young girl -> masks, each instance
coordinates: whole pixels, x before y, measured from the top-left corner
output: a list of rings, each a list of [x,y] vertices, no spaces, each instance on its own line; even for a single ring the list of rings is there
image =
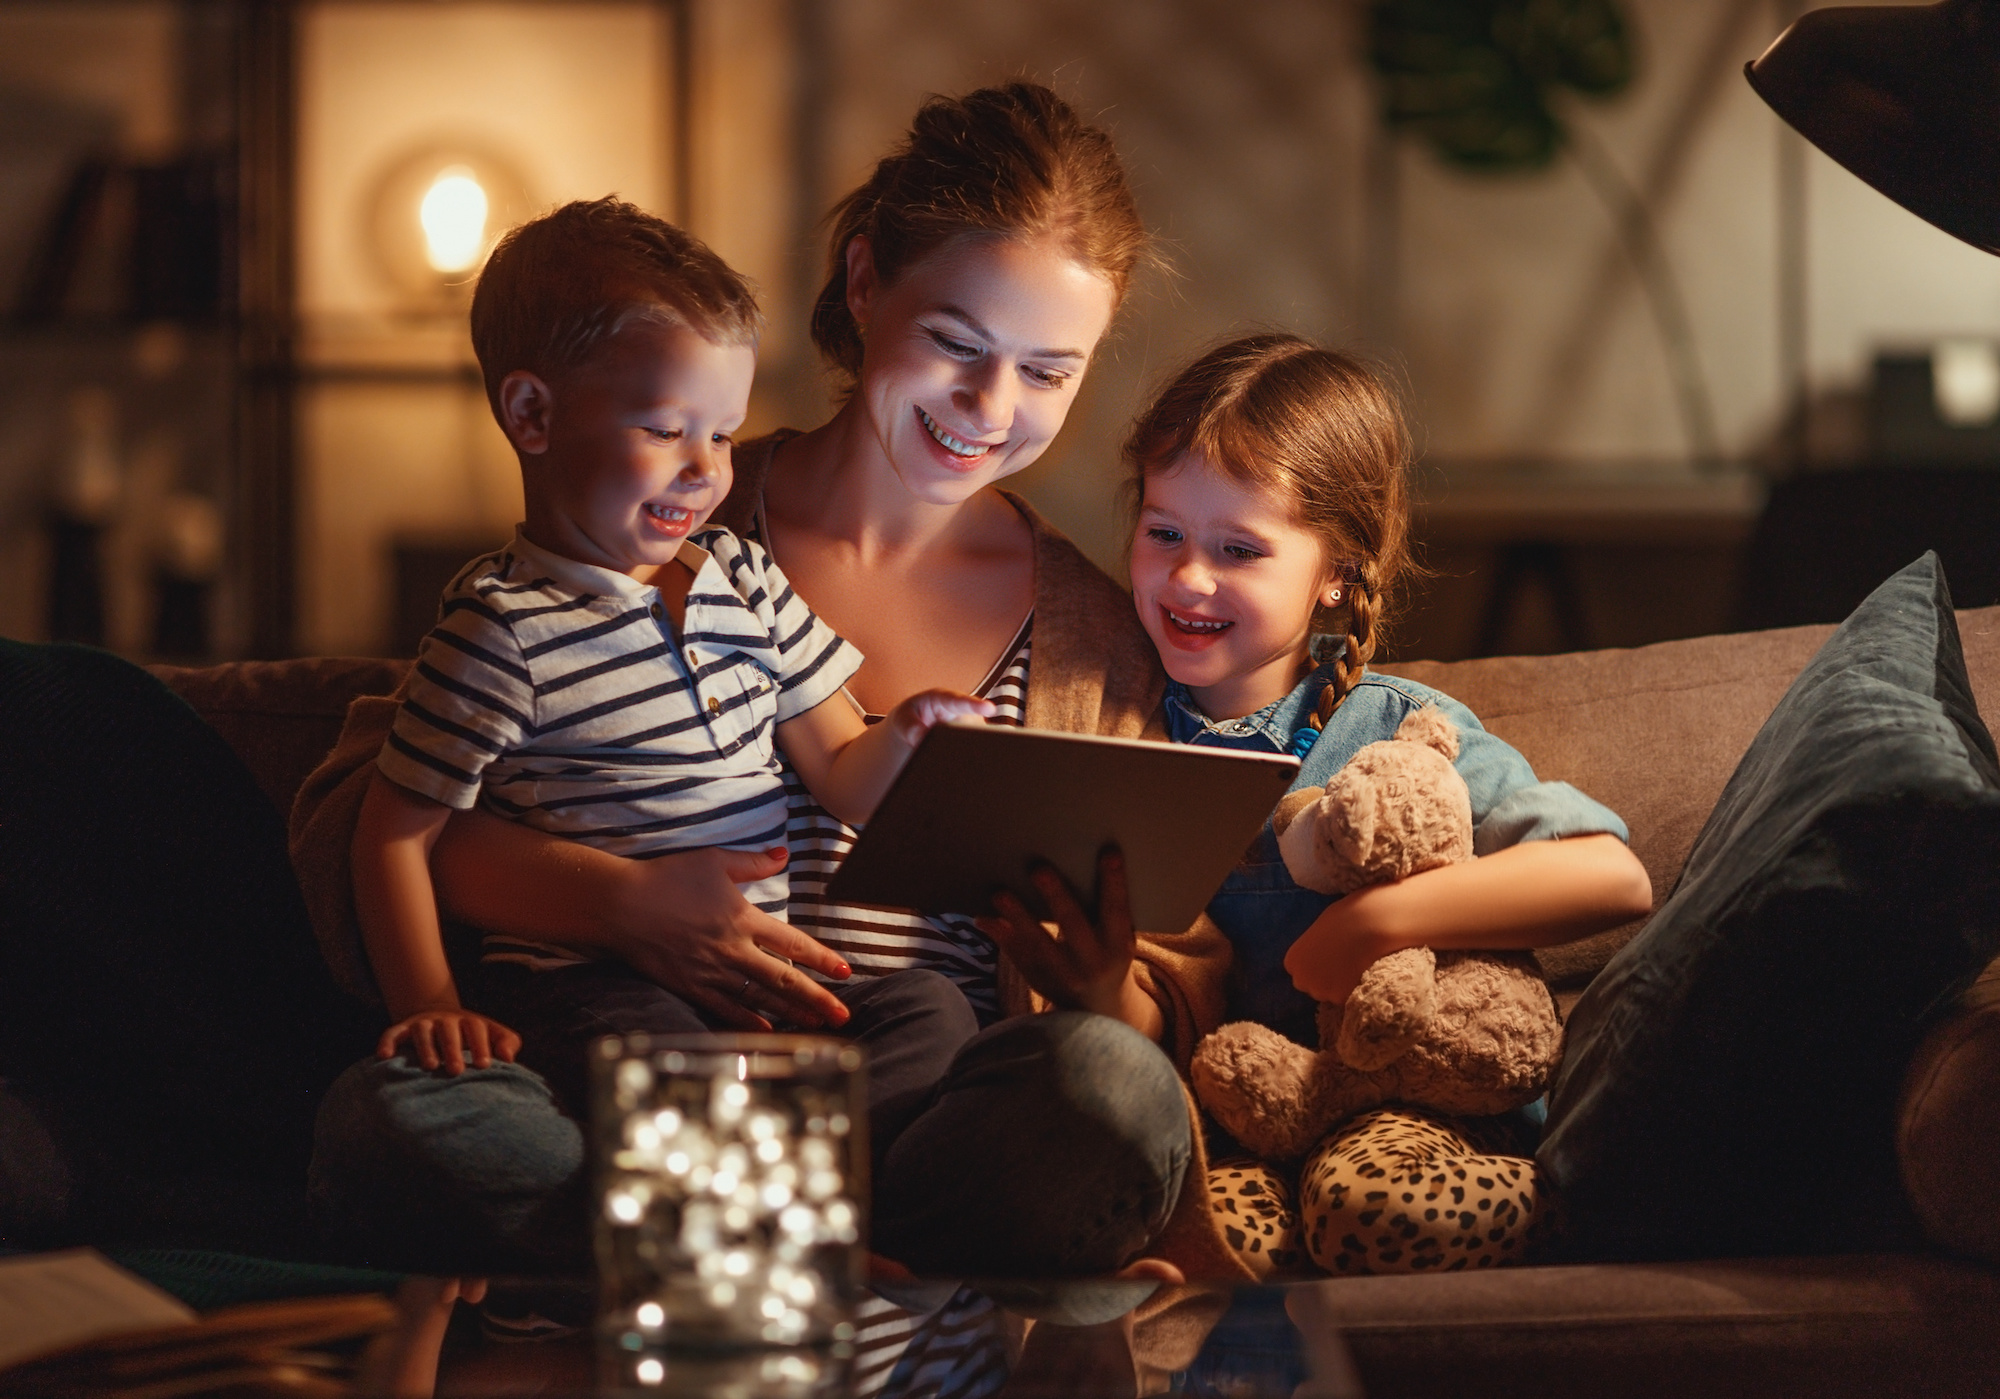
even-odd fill
[[[1136,424],[1125,448],[1139,504],[1130,565],[1135,605],[1171,679],[1164,706],[1175,742],[1297,754],[1304,762],[1294,788],[1324,785],[1363,745],[1388,738],[1412,709],[1438,704],[1460,729],[1458,768],[1470,791],[1478,859],[1340,897],[1305,891],[1288,878],[1269,824],[1208,909],[1236,950],[1233,1018],[1251,1018],[1314,1046],[1316,1002],[1345,1000],[1370,963],[1402,947],[1509,949],[1562,943],[1645,914],[1651,888],[1618,816],[1567,784],[1539,782],[1525,759],[1447,695],[1367,668],[1407,549],[1409,436],[1396,406],[1377,378],[1353,359],[1288,335],[1258,335],[1219,346],[1179,373]],[[1296,1260],[1296,1227],[1314,1261],[1332,1273],[1486,1266],[1519,1258],[1537,1209],[1533,1161],[1485,1154],[1506,1137],[1491,1124],[1454,1123],[1392,1108],[1361,1116],[1327,1139],[1305,1161],[1295,1219],[1286,1181],[1265,1165],[1243,1157],[1216,1161],[1209,1186],[1232,1248],[1259,1275]]]

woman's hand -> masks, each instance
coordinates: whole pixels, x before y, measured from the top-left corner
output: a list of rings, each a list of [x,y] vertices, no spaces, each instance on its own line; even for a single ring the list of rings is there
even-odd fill
[[[847,1021],[847,1009],[799,966],[842,980],[851,972],[839,954],[748,903],[739,886],[783,870],[787,854],[782,846],[755,853],[703,848],[633,861],[474,810],[453,815],[432,852],[431,867],[440,900],[451,917],[480,928],[595,951],[617,958],[729,1029],[765,1030],[775,1021],[833,1028]]]
[[[614,928],[600,944],[643,976],[693,1004],[719,1025],[754,1031],[769,1030],[775,1022],[830,1028],[844,1024],[850,1012],[829,990],[800,970],[800,964],[840,980],[852,974],[846,961],[813,938],[750,905],[738,886],[782,871],[789,853],[782,845],[759,853],[704,848],[627,864],[632,868],[612,907]]]
[[[468,1057],[475,1068],[489,1068],[496,1057],[511,1064],[522,1043],[519,1036],[508,1027],[485,1016],[455,1006],[420,1009],[385,1030],[377,1045],[378,1059],[394,1058],[404,1041],[426,1071],[443,1067],[451,1076],[463,1073]]]
[[[975,923],[1012,959],[1032,988],[1059,1008],[1090,1011],[1125,1021],[1157,1041],[1165,1028],[1158,1005],[1139,982],[1134,954],[1136,943],[1122,853],[1109,847],[1099,857],[1099,907],[1096,922],[1087,915],[1061,876],[1051,866],[1039,865],[1029,877],[1055,919],[1051,925],[1037,920],[1017,897],[1003,890],[993,900],[999,917],[978,919]]]

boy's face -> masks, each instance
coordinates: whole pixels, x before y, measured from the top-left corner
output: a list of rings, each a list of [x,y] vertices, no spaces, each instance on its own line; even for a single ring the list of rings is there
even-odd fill
[[[719,505],[731,486],[731,436],[744,420],[755,367],[755,349],[748,345],[717,345],[686,326],[665,326],[641,321],[625,328],[584,365],[542,389],[549,401],[538,432],[531,420],[525,433],[509,422],[509,435],[522,453],[528,497],[527,537],[559,554],[622,572],[647,584]],[[512,405],[503,384],[503,418]]]

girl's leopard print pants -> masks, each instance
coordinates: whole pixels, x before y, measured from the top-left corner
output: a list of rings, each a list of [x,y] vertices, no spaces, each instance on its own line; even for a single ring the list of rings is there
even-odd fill
[[[1212,1163],[1208,1178],[1211,1206],[1231,1247],[1258,1277],[1299,1269],[1302,1253],[1329,1274],[1452,1271],[1517,1263],[1550,1228],[1555,1215],[1530,1158],[1495,1153],[1504,1135],[1487,1124],[1438,1118],[1407,1108],[1387,1108],[1363,1114],[1332,1133],[1307,1156],[1298,1178],[1296,1205],[1287,1175],[1251,1157],[1233,1157]]]

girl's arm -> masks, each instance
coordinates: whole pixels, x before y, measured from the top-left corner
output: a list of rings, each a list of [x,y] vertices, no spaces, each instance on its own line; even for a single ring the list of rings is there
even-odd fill
[[[1320,1001],[1344,1003],[1367,967],[1383,956],[1406,947],[1495,950],[1536,948],[1574,940],[1645,915],[1653,905],[1650,880],[1639,861],[1616,835],[1600,834],[1524,842],[1468,862],[1436,868],[1397,882],[1367,887],[1335,901],[1291,946],[1284,963],[1298,989]]]
[[[476,1066],[488,1067],[496,1054],[510,1063],[519,1044],[518,1036],[497,1022],[463,1010],[444,951],[428,864],[430,852],[451,813],[450,807],[402,788],[377,772],[372,776],[354,833],[352,859],[356,909],[370,966],[394,1023],[378,1044],[378,1055],[388,1059],[406,1039],[426,1070],[443,1066],[453,1075],[464,1071],[467,1047]]]

